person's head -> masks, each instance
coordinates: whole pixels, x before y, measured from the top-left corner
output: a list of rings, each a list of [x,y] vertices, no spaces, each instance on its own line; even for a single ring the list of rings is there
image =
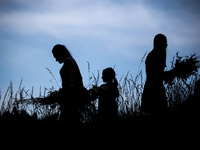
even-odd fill
[[[114,70],[112,69],[114,68],[107,68],[103,70],[102,74],[102,78],[104,82],[113,82],[115,79],[115,75],[116,75]]]
[[[154,44],[153,42],[154,48],[155,49],[166,49],[168,45],[167,44],[167,39],[165,35],[161,34],[157,34],[154,38]]]
[[[57,62],[58,60],[59,63],[63,63],[65,58],[70,57],[72,57],[70,53],[67,48],[63,45],[59,44],[58,44],[54,46],[52,50],[53,55]]]

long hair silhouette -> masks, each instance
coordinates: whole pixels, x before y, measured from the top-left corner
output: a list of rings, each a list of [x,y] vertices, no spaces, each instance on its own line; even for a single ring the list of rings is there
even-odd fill
[[[99,92],[98,90],[99,96],[98,114],[100,120],[105,123],[110,123],[114,121],[116,121],[118,114],[118,107],[117,102],[116,100],[119,95],[118,86],[118,82],[115,76],[116,76],[115,71],[111,68],[107,68],[103,70],[102,74],[102,78],[105,83],[106,84],[102,84],[99,88]]]
[[[57,61],[61,64],[63,64],[62,68],[60,70],[60,74],[62,81],[62,87],[59,92],[60,94],[60,102],[59,100],[61,112],[60,121],[63,122],[67,122],[67,124],[72,125],[79,124],[80,118],[80,114],[78,110],[79,104],[82,102],[80,102],[84,88],[82,80],[82,77],[78,66],[75,60],[71,55],[68,49],[63,45],[58,44],[53,47],[52,51],[53,55]]]

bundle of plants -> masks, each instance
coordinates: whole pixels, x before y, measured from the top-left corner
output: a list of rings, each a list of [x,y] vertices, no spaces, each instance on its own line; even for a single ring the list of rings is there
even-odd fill
[[[193,54],[189,56],[179,56],[177,51],[176,55],[176,59],[173,58],[172,65],[172,70],[170,71],[168,71],[167,78],[166,82],[170,84],[171,83],[172,83],[175,78],[183,80],[184,82],[193,75],[197,74],[200,67],[200,61],[199,56],[196,56],[196,54]]]
[[[187,81],[186,80],[192,75],[196,75],[194,74],[198,73],[198,70],[200,66],[200,61],[196,55],[197,54],[192,54],[191,56],[187,56],[183,57],[178,56],[178,53],[176,54],[177,56],[176,56],[177,58],[175,64],[175,73],[177,78],[180,79]]]

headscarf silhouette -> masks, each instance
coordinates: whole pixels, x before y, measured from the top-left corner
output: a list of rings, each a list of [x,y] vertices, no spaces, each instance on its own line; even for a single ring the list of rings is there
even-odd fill
[[[142,94],[141,111],[143,112],[156,113],[160,113],[166,111],[167,107],[167,100],[165,92],[165,89],[163,85],[163,81],[165,78],[165,72],[164,70],[166,66],[166,56],[167,40],[166,36],[162,34],[157,34],[154,39],[154,44],[153,42],[154,47],[153,49],[148,55],[145,62],[146,70],[146,82],[144,87],[143,96]]]

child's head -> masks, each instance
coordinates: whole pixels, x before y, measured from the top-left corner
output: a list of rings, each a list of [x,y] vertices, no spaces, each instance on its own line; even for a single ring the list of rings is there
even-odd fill
[[[111,68],[107,68],[103,70],[102,74],[102,78],[104,82],[111,82],[115,79],[115,75],[116,75],[114,70]]]

